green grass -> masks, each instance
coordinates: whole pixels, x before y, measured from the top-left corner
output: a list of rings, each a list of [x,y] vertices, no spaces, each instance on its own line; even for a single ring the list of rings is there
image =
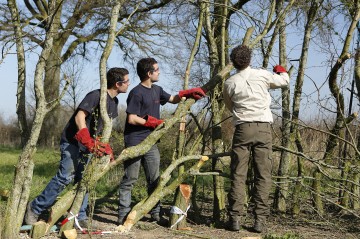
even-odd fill
[[[34,161],[35,165],[33,173],[33,178],[29,200],[32,200],[41,193],[51,179],[57,172],[60,159],[60,153],[59,149],[52,150],[48,149],[38,149],[34,157]],[[97,206],[101,206],[105,202],[104,206],[111,206],[117,209],[119,184],[122,178],[124,170],[121,164],[111,170],[98,181],[95,190],[95,195],[96,199],[106,199],[97,201]],[[0,175],[1,181],[0,188],[0,192],[4,190],[10,190],[12,186],[15,168],[22,150],[0,146]],[[132,202],[135,204],[143,199],[147,196],[147,187],[143,167],[140,170],[139,178],[132,191]],[[204,197],[210,197],[207,193],[203,192],[204,189],[207,191],[212,188],[212,176],[206,176],[202,177],[198,177],[198,191],[204,193]],[[172,204],[173,198],[173,193],[162,199],[163,204]],[[0,197],[0,209],[6,205],[5,197]],[[192,179],[188,182],[191,183]],[[62,192],[65,193],[66,189]]]
[[[56,172],[58,167],[58,163],[60,159],[60,154],[58,150],[44,150],[42,149],[37,151],[33,158],[35,165],[33,173],[33,178],[30,196],[30,199],[34,198],[37,195],[44,189],[50,179],[54,176]],[[9,148],[5,147],[0,147],[0,172],[1,184],[0,189],[5,190],[10,190],[12,186],[15,169],[19,157],[21,153],[20,149]]]
[[[34,161],[35,165],[33,173],[33,178],[29,200],[31,200],[41,193],[51,179],[57,172],[60,159],[60,150],[38,149],[34,157]],[[0,175],[1,181],[0,188],[0,192],[9,191],[12,186],[15,169],[19,157],[21,153],[21,149],[17,149],[0,146]],[[101,178],[97,183],[95,191],[96,198],[108,197],[113,198],[116,205],[118,201],[118,187],[123,174],[123,166],[117,166]],[[142,168],[138,181],[134,187],[133,192],[133,201],[137,202],[143,199],[147,195],[145,178]],[[6,203],[6,197],[0,197],[0,207],[4,207]],[[63,193],[67,192],[65,189]]]

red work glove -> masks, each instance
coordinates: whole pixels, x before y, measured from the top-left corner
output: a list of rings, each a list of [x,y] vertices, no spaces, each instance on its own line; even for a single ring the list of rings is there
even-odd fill
[[[186,90],[180,90],[178,94],[180,98],[184,97],[188,98],[192,98],[196,100],[197,100],[205,96],[207,91],[199,87],[196,88],[194,88]]]
[[[158,119],[149,115],[147,115],[143,118],[146,120],[146,124],[145,122],[144,126],[155,129],[158,125],[162,124],[164,121],[160,119]]]
[[[105,154],[109,155],[110,157],[110,162],[114,161],[115,160],[114,157],[113,151],[110,145],[111,144],[106,143],[102,143],[98,141],[96,142],[100,143],[104,145]]]
[[[287,72],[285,68],[284,67],[280,65],[276,65],[275,67],[274,65],[273,72],[274,72],[278,74],[281,73],[286,73]]]
[[[86,128],[81,128],[76,134],[74,138],[86,147],[90,152],[99,157],[103,156],[105,154],[110,155],[111,158],[113,158],[113,153],[110,145],[106,143],[103,143],[98,140],[96,140],[90,136],[89,130]]]

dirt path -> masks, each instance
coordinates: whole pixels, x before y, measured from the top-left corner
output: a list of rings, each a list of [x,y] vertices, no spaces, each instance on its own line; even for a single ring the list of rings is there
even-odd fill
[[[122,238],[145,239],[178,238],[209,238],[213,239],[218,238],[243,238],[247,237],[270,238],[278,238],[285,235],[297,235],[297,238],[311,239],[324,238],[330,239],[349,238],[360,238],[360,219],[351,220],[347,219],[339,219],[336,223],[305,219],[295,219],[276,217],[272,216],[269,220],[268,224],[267,233],[260,234],[251,232],[251,227],[254,221],[248,217],[242,225],[243,229],[238,232],[229,231],[222,228],[215,228],[205,224],[197,225],[189,224],[190,230],[175,231],[168,228],[160,226],[153,222],[150,222],[148,217],[137,223],[128,234],[123,234],[114,232],[116,225],[117,215],[113,212],[98,212],[93,216],[96,222],[104,231],[113,231],[109,234],[92,236],[92,238]],[[89,235],[78,235],[78,238],[89,238]]]
[[[77,238],[82,239],[88,238],[101,239],[105,238],[110,239],[120,239],[124,238],[131,239],[167,239],[172,238],[176,239],[185,238],[205,238],[218,239],[222,238],[226,239],[251,237],[260,238],[276,239],[280,238],[295,239],[299,238],[306,239],[344,239],[353,239],[360,238],[360,220],[357,218],[336,218],[335,222],[333,221],[320,220],[315,218],[311,219],[303,217],[295,219],[275,216],[270,217],[267,224],[267,232],[260,234],[251,232],[251,227],[253,223],[253,219],[247,217],[242,224],[242,229],[238,232],[229,231],[223,228],[215,228],[209,225],[209,220],[204,219],[204,224],[197,224],[189,223],[190,230],[173,231],[167,227],[160,226],[153,222],[150,222],[149,217],[146,217],[135,225],[129,233],[123,234],[115,231],[117,216],[114,211],[106,210],[104,211],[96,211],[94,215],[94,220],[98,227],[105,231],[112,232],[108,234],[90,236],[79,233]],[[56,234],[52,234],[43,238],[53,239],[58,238]],[[26,234],[22,234],[21,239],[29,238]],[[164,219],[168,219],[165,215]]]

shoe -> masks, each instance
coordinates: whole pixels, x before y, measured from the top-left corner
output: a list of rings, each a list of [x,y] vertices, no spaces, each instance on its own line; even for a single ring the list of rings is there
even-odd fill
[[[126,220],[126,216],[119,216],[117,222],[117,224],[118,226],[123,225]]]
[[[163,226],[168,226],[168,220],[167,220],[161,216],[160,215],[159,213],[153,213],[155,214],[151,214],[151,217],[152,221],[156,222],[158,225]]]
[[[25,215],[24,221],[26,225],[31,225],[35,224],[38,220],[39,216],[38,214],[34,213],[31,207],[31,202],[29,202],[27,206],[27,207]]]
[[[230,219],[228,222],[227,226],[228,230],[233,231],[239,231],[240,229],[240,221],[237,219]]]
[[[263,231],[265,228],[265,224],[264,222],[260,220],[256,220],[254,224],[254,227],[253,228],[255,232],[259,233],[263,232]]]
[[[152,221],[160,222],[161,218],[159,213],[153,213],[155,214],[151,214],[151,217]]]
[[[79,225],[82,229],[86,229],[97,230],[98,228],[97,224],[92,221],[92,223],[90,224],[88,219],[84,219],[86,220],[80,220],[78,221]]]

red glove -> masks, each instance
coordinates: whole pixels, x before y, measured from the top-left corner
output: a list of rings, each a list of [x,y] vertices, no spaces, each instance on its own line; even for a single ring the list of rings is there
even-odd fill
[[[113,160],[113,153],[110,145],[106,143],[103,143],[98,140],[96,140],[90,136],[89,130],[86,128],[81,128],[76,134],[74,138],[86,147],[90,152],[99,157],[103,156],[105,154],[109,155]]]
[[[164,120],[158,119],[149,115],[147,115],[143,118],[146,120],[146,124],[145,122],[144,126],[155,129],[156,127],[164,122]]]
[[[196,88],[194,88],[186,90],[180,90],[178,94],[180,98],[184,97],[188,98],[192,98],[196,100],[197,100],[205,96],[207,91],[199,87]]]
[[[285,68],[284,67],[280,65],[276,65],[275,67],[274,65],[273,72],[274,72],[278,74],[281,73],[286,73],[287,72]]]
[[[110,145],[111,144],[106,143],[102,143],[98,141],[96,141],[106,146],[104,148],[105,152],[104,150],[105,154],[106,154],[110,156],[110,162],[114,161],[115,160],[114,157],[113,151]]]

